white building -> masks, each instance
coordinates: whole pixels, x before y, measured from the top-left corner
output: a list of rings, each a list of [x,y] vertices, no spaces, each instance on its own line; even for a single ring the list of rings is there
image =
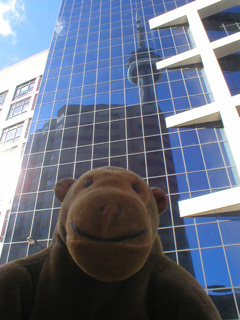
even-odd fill
[[[34,110],[35,103],[48,54],[48,49],[14,65],[0,71],[0,182],[0,253],[2,237],[7,222],[12,200],[16,186],[22,158],[27,136]]]
[[[233,34],[226,32],[227,36],[213,41],[210,40],[204,26],[203,19],[222,12],[240,4],[240,0],[197,0],[186,5],[156,17],[149,21],[151,29],[162,29],[179,26],[186,23],[189,25],[195,46],[193,49],[158,62],[157,67],[159,70],[179,68],[189,66],[193,64],[202,63],[214,98],[214,102],[191,110],[179,113],[168,118],[167,123],[168,128],[185,127],[190,125],[197,126],[202,125],[216,121],[222,121],[229,143],[234,161],[239,175],[240,175],[240,150],[239,146],[240,126],[239,110],[240,102],[240,95],[231,93],[225,79],[221,68],[218,59],[240,52],[240,32],[234,33]],[[240,186],[230,189],[182,201],[179,202],[180,215],[183,217],[205,214],[216,214],[224,212],[231,212],[240,210]]]

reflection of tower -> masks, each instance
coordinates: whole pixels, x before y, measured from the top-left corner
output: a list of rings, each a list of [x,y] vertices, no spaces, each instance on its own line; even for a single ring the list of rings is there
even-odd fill
[[[127,73],[129,81],[134,85],[139,87],[140,91],[140,100],[143,116],[151,115],[152,119],[156,117],[156,122],[159,122],[159,135],[164,134],[163,148],[165,153],[165,158],[167,158],[167,162],[164,166],[160,155],[153,164],[147,162],[148,172],[151,172],[150,167],[156,165],[163,166],[163,175],[167,176],[171,173],[171,185],[175,186],[175,192],[178,193],[177,188],[178,184],[175,174],[174,164],[172,152],[170,150],[170,141],[164,115],[161,113],[159,119],[156,113],[156,101],[154,84],[161,80],[161,74],[157,69],[156,64],[160,59],[161,57],[148,48],[145,42],[145,31],[144,26],[137,9],[136,12],[136,35],[138,48],[136,52],[131,53],[131,57],[127,60]],[[159,233],[163,243],[163,246],[166,251],[171,250],[170,245],[168,249],[169,238],[169,234],[166,229],[160,229]],[[180,261],[182,265],[187,266],[188,271],[194,276],[195,276],[194,268],[191,255],[187,255],[184,261]],[[172,212],[175,216],[179,216],[178,205],[178,196],[171,199]],[[188,238],[185,230],[181,234],[181,241],[186,244],[188,243]]]
[[[153,84],[161,79],[161,75],[158,71],[157,73],[156,62],[160,60],[160,56],[148,49],[145,44],[145,30],[141,18],[140,18],[137,9],[136,15],[136,19],[137,29],[136,27],[137,37],[138,49],[136,53],[134,51],[131,55],[131,58],[127,61],[128,78],[131,83],[139,87],[141,92],[141,102],[144,103],[155,100]]]

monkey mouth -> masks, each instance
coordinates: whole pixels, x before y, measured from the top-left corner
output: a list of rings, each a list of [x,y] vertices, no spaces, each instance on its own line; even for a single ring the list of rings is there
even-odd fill
[[[72,220],[71,225],[73,229],[77,234],[86,238],[90,240],[107,243],[113,243],[122,242],[122,241],[134,239],[146,234],[149,231],[146,229],[144,229],[138,232],[124,236],[115,237],[111,238],[105,238],[97,237],[81,231],[75,224]]]

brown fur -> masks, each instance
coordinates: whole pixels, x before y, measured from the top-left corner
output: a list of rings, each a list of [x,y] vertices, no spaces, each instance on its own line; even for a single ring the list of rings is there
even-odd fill
[[[163,191],[149,188],[142,179],[132,172],[122,169],[105,167],[88,172],[78,180],[69,179],[61,180],[55,187],[56,196],[63,202],[53,240],[50,247],[35,255],[6,264],[0,268],[0,320],[76,319],[93,320],[133,320],[163,319],[196,320],[218,320],[220,317],[213,304],[196,280],[180,267],[164,256],[157,232],[159,217],[164,211],[167,205],[167,198]]]

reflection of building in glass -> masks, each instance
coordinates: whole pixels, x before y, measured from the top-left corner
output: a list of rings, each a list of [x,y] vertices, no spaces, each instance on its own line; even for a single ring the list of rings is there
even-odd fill
[[[9,216],[9,212],[11,208],[11,203],[16,186],[20,168],[22,156],[25,146],[31,119],[33,114],[40,83],[40,79],[43,73],[47,57],[48,50],[0,71],[0,126],[1,130],[0,145],[0,178],[1,182],[0,191],[0,253],[2,246],[1,246],[5,229]]]
[[[169,138],[169,132],[166,126],[164,114],[161,111],[161,105],[159,102],[158,106],[159,114],[153,114],[156,113],[155,85],[161,78],[162,73],[157,70],[156,64],[160,57],[158,54],[154,53],[153,49],[147,47],[145,41],[145,29],[137,7],[136,12],[136,28],[135,26],[137,50],[136,52],[132,52],[130,57],[127,62],[127,75],[130,82],[139,88],[140,104],[140,111],[146,115],[152,113],[152,122],[155,122],[159,124],[159,141],[162,133],[165,133],[164,149],[169,148],[167,155],[167,160],[163,166],[163,162],[162,153],[156,153],[153,163],[148,162],[147,170],[152,171],[151,175],[155,176],[154,169],[157,170],[161,164],[161,175],[166,177],[168,172],[171,172],[172,176],[171,184],[175,186],[175,193],[178,194],[178,184],[175,175],[173,156],[170,148],[171,144]],[[186,267],[191,274],[195,276],[194,268],[192,264],[192,260],[190,255],[185,257],[185,263]],[[176,196],[172,201],[171,204],[174,209],[175,214],[179,215],[178,204],[179,197]],[[165,242],[168,243],[168,233],[164,230],[159,229],[160,238],[166,238]],[[184,230],[181,231],[181,241],[187,245],[188,239]]]
[[[240,248],[239,227],[239,213],[225,209],[210,216],[188,215],[181,219],[177,205],[180,199],[180,213],[184,214],[188,201],[197,201],[200,196],[216,196],[220,192],[236,190],[239,185],[237,156],[233,149],[231,156],[232,138],[228,133],[227,123],[216,107],[217,90],[212,82],[213,76],[199,49],[198,39],[204,39],[215,50],[221,62],[220,44],[201,37],[195,38],[196,30],[187,18],[181,16],[182,12],[196,22],[196,7],[201,1],[181,1],[186,7],[172,10],[178,6],[178,1],[139,1],[137,6],[132,0],[80,1],[64,0],[61,7],[31,127],[25,152],[19,181],[4,241],[1,263],[31,254],[41,248],[29,244],[26,239],[32,235],[43,247],[49,244],[56,221],[60,205],[53,195],[53,186],[58,179],[69,176],[77,177],[87,170],[105,165],[115,165],[130,169],[141,175],[150,185],[163,188],[169,196],[169,210],[162,218],[159,231],[166,254],[191,272],[221,307],[221,311],[225,318],[237,319],[240,281],[238,269]],[[238,73],[229,65],[223,69],[234,99],[238,99],[239,88],[237,78]],[[166,24],[163,29],[156,25],[156,29],[149,29],[149,19],[171,10],[161,17],[161,24],[168,18],[176,24]],[[144,74],[137,67],[137,61],[143,62],[141,55],[148,61],[161,57],[156,71],[149,62]],[[223,119],[222,127],[214,128],[197,119],[198,109],[210,123]],[[227,8],[239,4],[229,0],[219,2],[225,12],[239,12],[239,7]],[[234,37],[235,44],[228,53],[235,54],[233,47],[237,48],[238,24],[237,20],[235,33],[224,37],[224,47]],[[200,9],[206,27],[213,32],[214,28],[208,27],[206,13],[217,14],[209,10]],[[224,81],[225,90],[221,89],[221,94],[229,89]],[[138,11],[136,28],[136,6]],[[165,118],[169,128],[165,128]],[[191,207],[198,210],[201,206]],[[180,120],[184,122],[180,129]]]

